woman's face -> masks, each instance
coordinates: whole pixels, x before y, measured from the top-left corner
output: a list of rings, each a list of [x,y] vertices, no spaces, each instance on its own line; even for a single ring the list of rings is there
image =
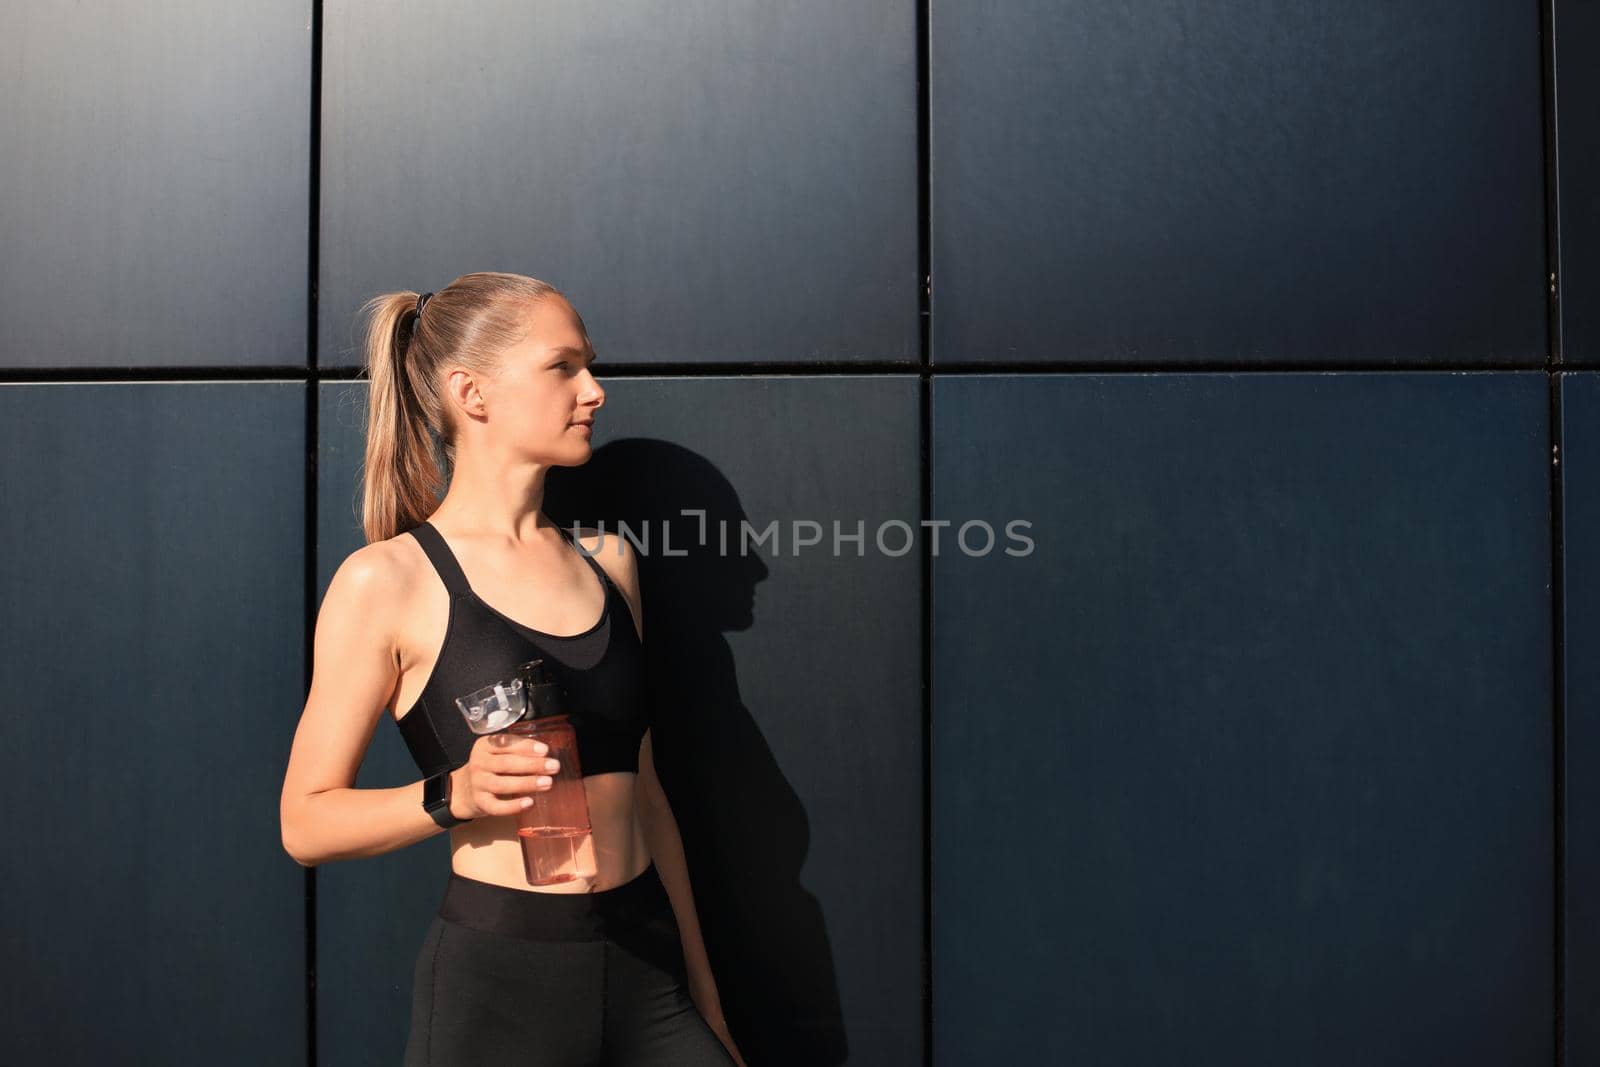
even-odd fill
[[[592,423],[606,396],[589,369],[595,355],[575,314],[565,300],[552,295],[536,304],[530,313],[530,328],[525,338],[504,351],[495,375],[480,384],[492,437],[509,449],[540,461],[562,466],[585,463],[591,454]]]

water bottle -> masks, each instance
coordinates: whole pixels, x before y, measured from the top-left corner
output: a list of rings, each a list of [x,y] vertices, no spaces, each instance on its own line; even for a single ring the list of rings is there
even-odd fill
[[[526,878],[529,885],[541,886],[593,878],[597,875],[585,789],[582,780],[575,734],[560,690],[540,658],[517,667],[525,709],[520,717],[505,728],[508,733],[533,737],[549,746],[546,756],[560,761],[560,768],[552,777],[552,788],[532,793],[533,805],[517,814],[518,834],[522,847]]]

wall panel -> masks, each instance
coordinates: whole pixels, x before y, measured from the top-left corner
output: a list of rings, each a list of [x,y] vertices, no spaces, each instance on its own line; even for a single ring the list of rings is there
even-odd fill
[[[937,362],[1030,360],[1269,363],[1429,361],[1543,364],[1546,339],[1539,15],[1537,7],[1471,0],[1333,6],[1264,0],[1198,8],[1181,0],[987,3],[942,0],[931,5],[932,358]]]
[[[1600,375],[1584,373],[1562,375],[1562,498],[1565,773],[1563,801],[1565,860],[1565,1001],[1562,1006],[1567,1032],[1567,1064],[1585,1064],[1600,1058],[1600,910],[1594,902],[1600,897],[1600,850],[1593,823],[1600,810],[1600,781],[1595,770],[1600,764],[1600,665],[1595,652],[1600,633],[1600,555],[1594,550],[1600,535],[1600,434]]]
[[[28,812],[9,840],[3,928],[4,1061],[15,1064],[220,1063],[277,1067],[306,1061],[304,875],[281,849],[278,800],[303,682],[305,385],[296,382],[130,383],[0,385],[0,483],[7,487],[0,565],[0,693],[0,745],[11,755],[9,793]]]
[[[1600,6],[1583,0],[1554,0],[1554,16],[1560,200],[1560,290],[1564,359],[1583,364],[1600,363],[1600,193],[1600,118],[1600,65],[1593,60],[1600,43]]]
[[[311,60],[311,3],[245,0],[216,5],[186,0],[168,4],[7,5],[0,111],[0,249],[1,368],[297,365],[306,362]]]
[[[954,521],[1031,519],[1035,550],[1023,557],[940,551],[933,583],[933,842],[934,1062],[1229,1063],[1551,1063],[1552,1049],[1551,632],[1546,380],[1542,373],[942,376],[934,384],[934,514]]]
[[[912,3],[825,3],[790,9],[751,4],[683,3],[666,12],[653,4],[488,3],[442,20],[430,4],[347,2],[327,5],[324,50],[320,360],[323,366],[358,365],[353,326],[361,302],[382,290],[436,290],[468,270],[504,270],[534,275],[561,287],[583,309],[602,357],[614,362],[918,360],[918,317],[915,8]]]

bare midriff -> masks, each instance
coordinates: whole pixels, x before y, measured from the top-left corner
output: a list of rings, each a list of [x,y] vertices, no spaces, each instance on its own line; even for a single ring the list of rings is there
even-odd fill
[[[589,809],[592,843],[597,874],[593,881],[583,879],[549,886],[528,886],[515,816],[483,816],[451,829],[452,870],[468,878],[532,892],[577,893],[607,890],[631,880],[646,869],[651,859],[634,804],[636,773],[621,771],[587,776],[582,779]]]

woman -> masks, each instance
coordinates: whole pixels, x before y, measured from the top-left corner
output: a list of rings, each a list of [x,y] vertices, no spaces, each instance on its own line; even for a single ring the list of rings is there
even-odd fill
[[[625,538],[567,534],[541,514],[546,471],[590,459],[592,423],[606,396],[590,372],[594,354],[581,318],[553,286],[518,274],[472,273],[431,294],[388,293],[365,305],[369,411],[364,490],[365,545],[336,571],[318,611],[311,690],[293,742],[280,805],[284,847],[302,865],[380,854],[450,830],[453,869],[416,963],[405,1065],[744,1064],[724,1021],[700,934],[679,832],[652,763],[637,561]],[[561,771],[540,741],[503,734],[469,733],[453,698],[516,674],[517,664],[540,657],[568,694],[592,829],[595,877],[546,886],[527,885],[515,815]],[[379,716],[391,710],[424,778],[392,790],[351,788]],[[432,436],[441,444],[449,480],[437,461]]]

